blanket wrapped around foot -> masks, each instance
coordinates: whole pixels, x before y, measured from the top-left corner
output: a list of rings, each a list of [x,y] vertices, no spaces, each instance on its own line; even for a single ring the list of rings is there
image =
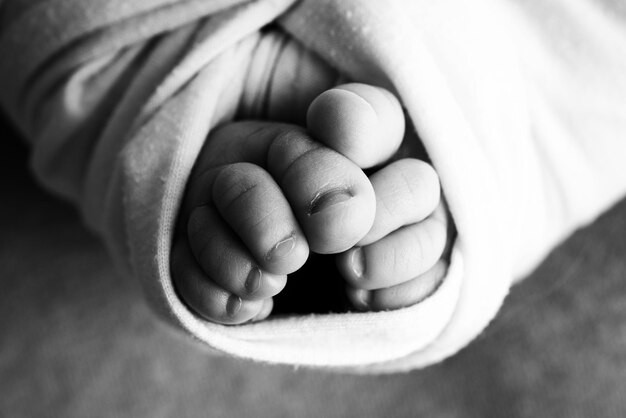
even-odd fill
[[[601,0],[460,1],[292,0],[0,0],[0,94],[2,106],[32,145],[33,169],[43,183],[80,206],[86,222],[102,236],[121,269],[141,280],[150,301],[165,319],[218,351],[259,361],[369,372],[401,371],[427,366],[457,352],[480,333],[497,312],[514,280],[523,277],[562,239],[618,200],[625,193],[626,123],[626,14],[619,1]],[[250,325],[231,327],[209,323],[195,316],[177,297],[169,272],[170,247],[178,210],[189,173],[208,133],[217,125],[242,114],[270,117],[280,111],[281,98],[295,95],[302,104],[332,84],[335,76],[386,87],[399,96],[441,179],[442,187],[458,232],[446,278],[434,294],[416,306],[395,311],[278,317]]]

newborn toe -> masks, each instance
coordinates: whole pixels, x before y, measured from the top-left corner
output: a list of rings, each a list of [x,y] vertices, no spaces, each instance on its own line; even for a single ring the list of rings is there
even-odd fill
[[[277,274],[288,274],[300,268],[307,259],[309,250],[308,245],[289,204],[282,191],[268,172],[256,165],[248,163],[237,163],[224,166],[218,173],[213,186],[213,200],[221,216],[241,240],[259,264],[267,271]]]
[[[376,214],[373,225],[369,232],[358,244],[362,246],[370,244],[386,236],[390,233],[404,226],[422,221],[435,211],[440,202],[440,185],[438,176],[432,166],[425,162],[412,158],[408,158],[392,162],[370,176],[370,181],[376,195]]]
[[[263,310],[264,300],[246,300],[226,290],[217,284],[204,273],[194,258],[187,242],[184,238],[180,238],[174,243],[171,263],[172,275],[177,290],[190,308],[205,319],[218,323],[227,324],[238,324],[246,322],[255,317]]]
[[[431,269],[419,276],[403,283],[390,287],[374,290],[370,290],[348,287],[347,291],[348,297],[356,309],[364,311],[371,310],[375,311],[397,309],[410,306],[421,302],[433,293],[441,283],[446,273],[448,264],[445,260],[440,260]]]
[[[342,155],[314,141],[304,131],[292,130],[284,132],[275,139],[269,149],[267,161],[268,169],[277,181],[288,200],[308,241],[311,250],[318,253],[338,253],[351,247],[364,237],[371,227],[375,214],[375,196],[371,185],[362,170]]]
[[[421,222],[404,227],[369,245],[352,249],[338,256],[338,266],[345,279],[354,287],[371,290],[393,286],[407,281],[422,274],[428,270],[442,257],[446,244],[446,225],[436,218],[430,217]]]
[[[405,123],[402,108],[397,98],[391,93],[383,88],[359,83],[351,83],[335,87],[319,95],[310,105],[307,115],[307,127],[315,139],[342,154],[362,168],[369,168],[387,161],[399,148],[403,138]]]
[[[286,274],[273,274],[261,268],[257,262],[240,240],[221,218],[213,206],[202,206],[195,209],[191,214],[188,225],[188,238],[192,255],[206,276],[222,288],[243,298],[251,300],[264,299],[275,295],[283,289],[286,283]]]

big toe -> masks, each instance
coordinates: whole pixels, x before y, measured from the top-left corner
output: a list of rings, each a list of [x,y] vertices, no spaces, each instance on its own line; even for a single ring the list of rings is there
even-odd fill
[[[338,86],[320,94],[310,105],[307,114],[307,128],[316,139],[345,156],[362,168],[368,168],[387,162],[399,148],[404,135],[405,121],[401,105],[396,97],[386,89],[361,83],[351,83]]]
[[[303,130],[294,129],[285,131],[274,140],[268,151],[267,161],[268,169],[277,181],[290,204],[312,251],[319,253],[339,253],[352,247],[367,234],[373,224],[376,208],[376,199],[372,185],[362,170],[351,161],[337,152],[310,139]]]

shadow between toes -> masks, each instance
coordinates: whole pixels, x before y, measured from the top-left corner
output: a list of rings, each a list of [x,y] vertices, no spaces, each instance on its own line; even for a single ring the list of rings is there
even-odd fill
[[[301,269],[289,276],[285,289],[275,297],[273,315],[303,314],[314,313],[334,313],[347,312],[350,305],[345,292],[345,282],[338,270],[335,263],[335,257],[331,255],[323,255],[312,253],[307,262]]]

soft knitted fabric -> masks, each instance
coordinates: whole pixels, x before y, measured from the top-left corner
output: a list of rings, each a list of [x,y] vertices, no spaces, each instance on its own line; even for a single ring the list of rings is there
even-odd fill
[[[497,312],[514,280],[527,274],[554,245],[623,196],[626,184],[622,169],[626,146],[626,14],[619,1],[464,1],[287,0],[110,0],[0,0],[0,103],[32,145],[33,169],[42,182],[80,207],[87,223],[102,236],[118,266],[140,280],[151,303],[167,322],[186,331],[215,350],[260,361],[368,372],[402,371],[427,366],[457,352],[480,333]],[[295,93],[302,104],[335,81],[338,72],[344,78],[386,87],[399,96],[437,171],[458,232],[445,281],[433,295],[416,306],[390,312],[291,316],[235,327],[210,324],[191,313],[174,292],[169,271],[171,239],[186,181],[204,140],[213,127],[243,113],[273,115],[283,94]],[[255,95],[241,93],[250,85],[258,87]]]

